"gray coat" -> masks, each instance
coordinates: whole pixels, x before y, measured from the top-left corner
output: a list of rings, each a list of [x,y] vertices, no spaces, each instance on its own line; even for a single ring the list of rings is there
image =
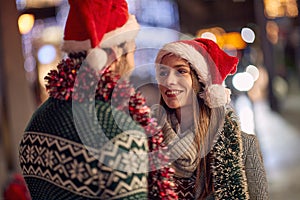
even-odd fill
[[[214,140],[213,146],[210,151],[211,157],[210,163],[212,176],[213,188],[213,193],[208,196],[205,200],[212,200],[217,199],[226,200],[230,200],[234,199],[239,200],[267,200],[269,199],[267,178],[264,166],[263,159],[259,145],[258,138],[254,135],[248,134],[241,131],[239,120],[232,108],[227,107],[224,121],[218,119],[221,118],[212,118],[211,123],[216,123],[219,128]],[[177,192],[181,198],[188,199],[195,199],[193,195],[199,196],[204,190],[204,173],[201,174],[199,187],[194,194],[194,185],[196,179],[195,175],[185,178],[179,174],[177,174],[176,183],[178,187]],[[173,129],[164,124],[163,131],[166,136],[169,135],[176,134]],[[193,154],[194,151],[188,150],[185,148],[189,155]],[[165,120],[161,120],[162,123]]]
[[[269,200],[268,185],[262,156],[259,145],[259,141],[255,135],[244,133],[246,132],[241,132],[241,136],[243,147],[243,153],[242,155],[243,165],[245,169],[246,178],[246,182],[247,187],[246,188],[248,195],[247,199],[254,200]],[[210,194],[205,200],[214,200],[215,194]],[[229,199],[225,197],[221,198],[215,198],[218,199]],[[204,185],[204,181],[202,178],[202,188]]]
[[[242,132],[241,136],[243,143],[243,156],[242,156],[245,167],[246,176],[247,180],[248,188],[249,195],[251,200],[267,200],[269,199],[268,190],[268,186],[265,169],[264,167],[263,158],[260,149],[259,142],[256,136],[245,133]]]
[[[236,199],[265,200],[269,199],[267,178],[265,170],[262,156],[258,140],[256,136],[241,132],[239,120],[232,108],[227,108],[224,125],[214,146],[212,152],[213,161],[212,164],[212,173],[214,185],[214,195],[215,199]]]

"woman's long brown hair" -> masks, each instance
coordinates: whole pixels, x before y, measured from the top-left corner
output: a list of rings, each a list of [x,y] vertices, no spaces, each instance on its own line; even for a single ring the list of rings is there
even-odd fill
[[[203,92],[204,85],[198,79],[195,71],[191,69],[192,85],[193,89],[196,95],[196,97],[193,103],[193,110],[198,112],[194,112],[193,114],[195,133],[195,139],[196,145],[199,150],[197,156],[199,160],[199,164],[196,171],[195,194],[197,194],[197,190],[200,186],[200,181],[201,171],[205,172],[204,173],[204,177],[205,181],[204,190],[200,195],[198,199],[205,199],[213,190],[212,182],[212,178],[210,164],[210,156],[209,151],[211,143],[211,139],[209,134],[209,128],[211,111],[205,104],[203,100],[199,97],[199,93]]]
[[[192,66],[189,63],[191,70],[192,85],[195,96],[194,94],[193,99],[193,114],[195,133],[195,137],[196,147],[199,149],[197,157],[199,163],[196,172],[195,189],[194,194],[200,197],[196,198],[200,200],[207,198],[206,197],[213,192],[213,187],[211,167],[211,155],[209,152],[213,143],[215,135],[215,130],[212,135],[209,129],[210,129],[212,110],[205,104],[203,99],[199,97],[199,93],[203,92],[205,85],[199,81],[195,71],[194,71]],[[200,195],[198,189],[200,186],[200,178],[203,170],[204,176],[204,182],[205,180],[204,190]],[[161,96],[160,104],[168,111],[173,110],[168,107]],[[170,53],[163,56],[161,60],[165,57],[171,55],[175,54]]]

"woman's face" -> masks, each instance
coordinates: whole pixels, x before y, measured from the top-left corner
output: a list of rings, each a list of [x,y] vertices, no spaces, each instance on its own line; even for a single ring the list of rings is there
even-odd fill
[[[191,70],[189,65],[187,61],[177,56],[173,55],[166,55],[162,60],[160,65],[156,69],[156,76],[159,84],[159,88],[163,99],[169,108],[175,109],[186,106],[192,105],[192,92],[193,94],[192,83]]]

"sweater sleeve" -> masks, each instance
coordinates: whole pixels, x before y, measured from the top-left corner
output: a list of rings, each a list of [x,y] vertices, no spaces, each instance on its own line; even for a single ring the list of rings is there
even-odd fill
[[[258,140],[256,136],[244,133],[242,133],[243,138],[244,152],[243,159],[244,161],[247,180],[249,194],[251,200],[269,200],[268,185],[267,178],[262,155]]]

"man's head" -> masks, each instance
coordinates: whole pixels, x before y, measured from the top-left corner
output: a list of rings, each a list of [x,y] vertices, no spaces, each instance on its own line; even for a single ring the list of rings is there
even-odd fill
[[[125,54],[128,58],[135,48],[131,47],[140,28],[135,16],[128,13],[128,6],[126,0],[93,0],[89,1],[75,0],[69,0],[70,9],[65,28],[64,35],[64,42],[61,49],[66,53],[87,52],[87,56],[86,58],[89,65],[96,70],[100,70],[109,63],[107,63],[109,56],[103,49],[112,49],[115,56],[116,60],[120,60],[121,56]],[[130,65],[134,65],[133,61],[129,61]]]

